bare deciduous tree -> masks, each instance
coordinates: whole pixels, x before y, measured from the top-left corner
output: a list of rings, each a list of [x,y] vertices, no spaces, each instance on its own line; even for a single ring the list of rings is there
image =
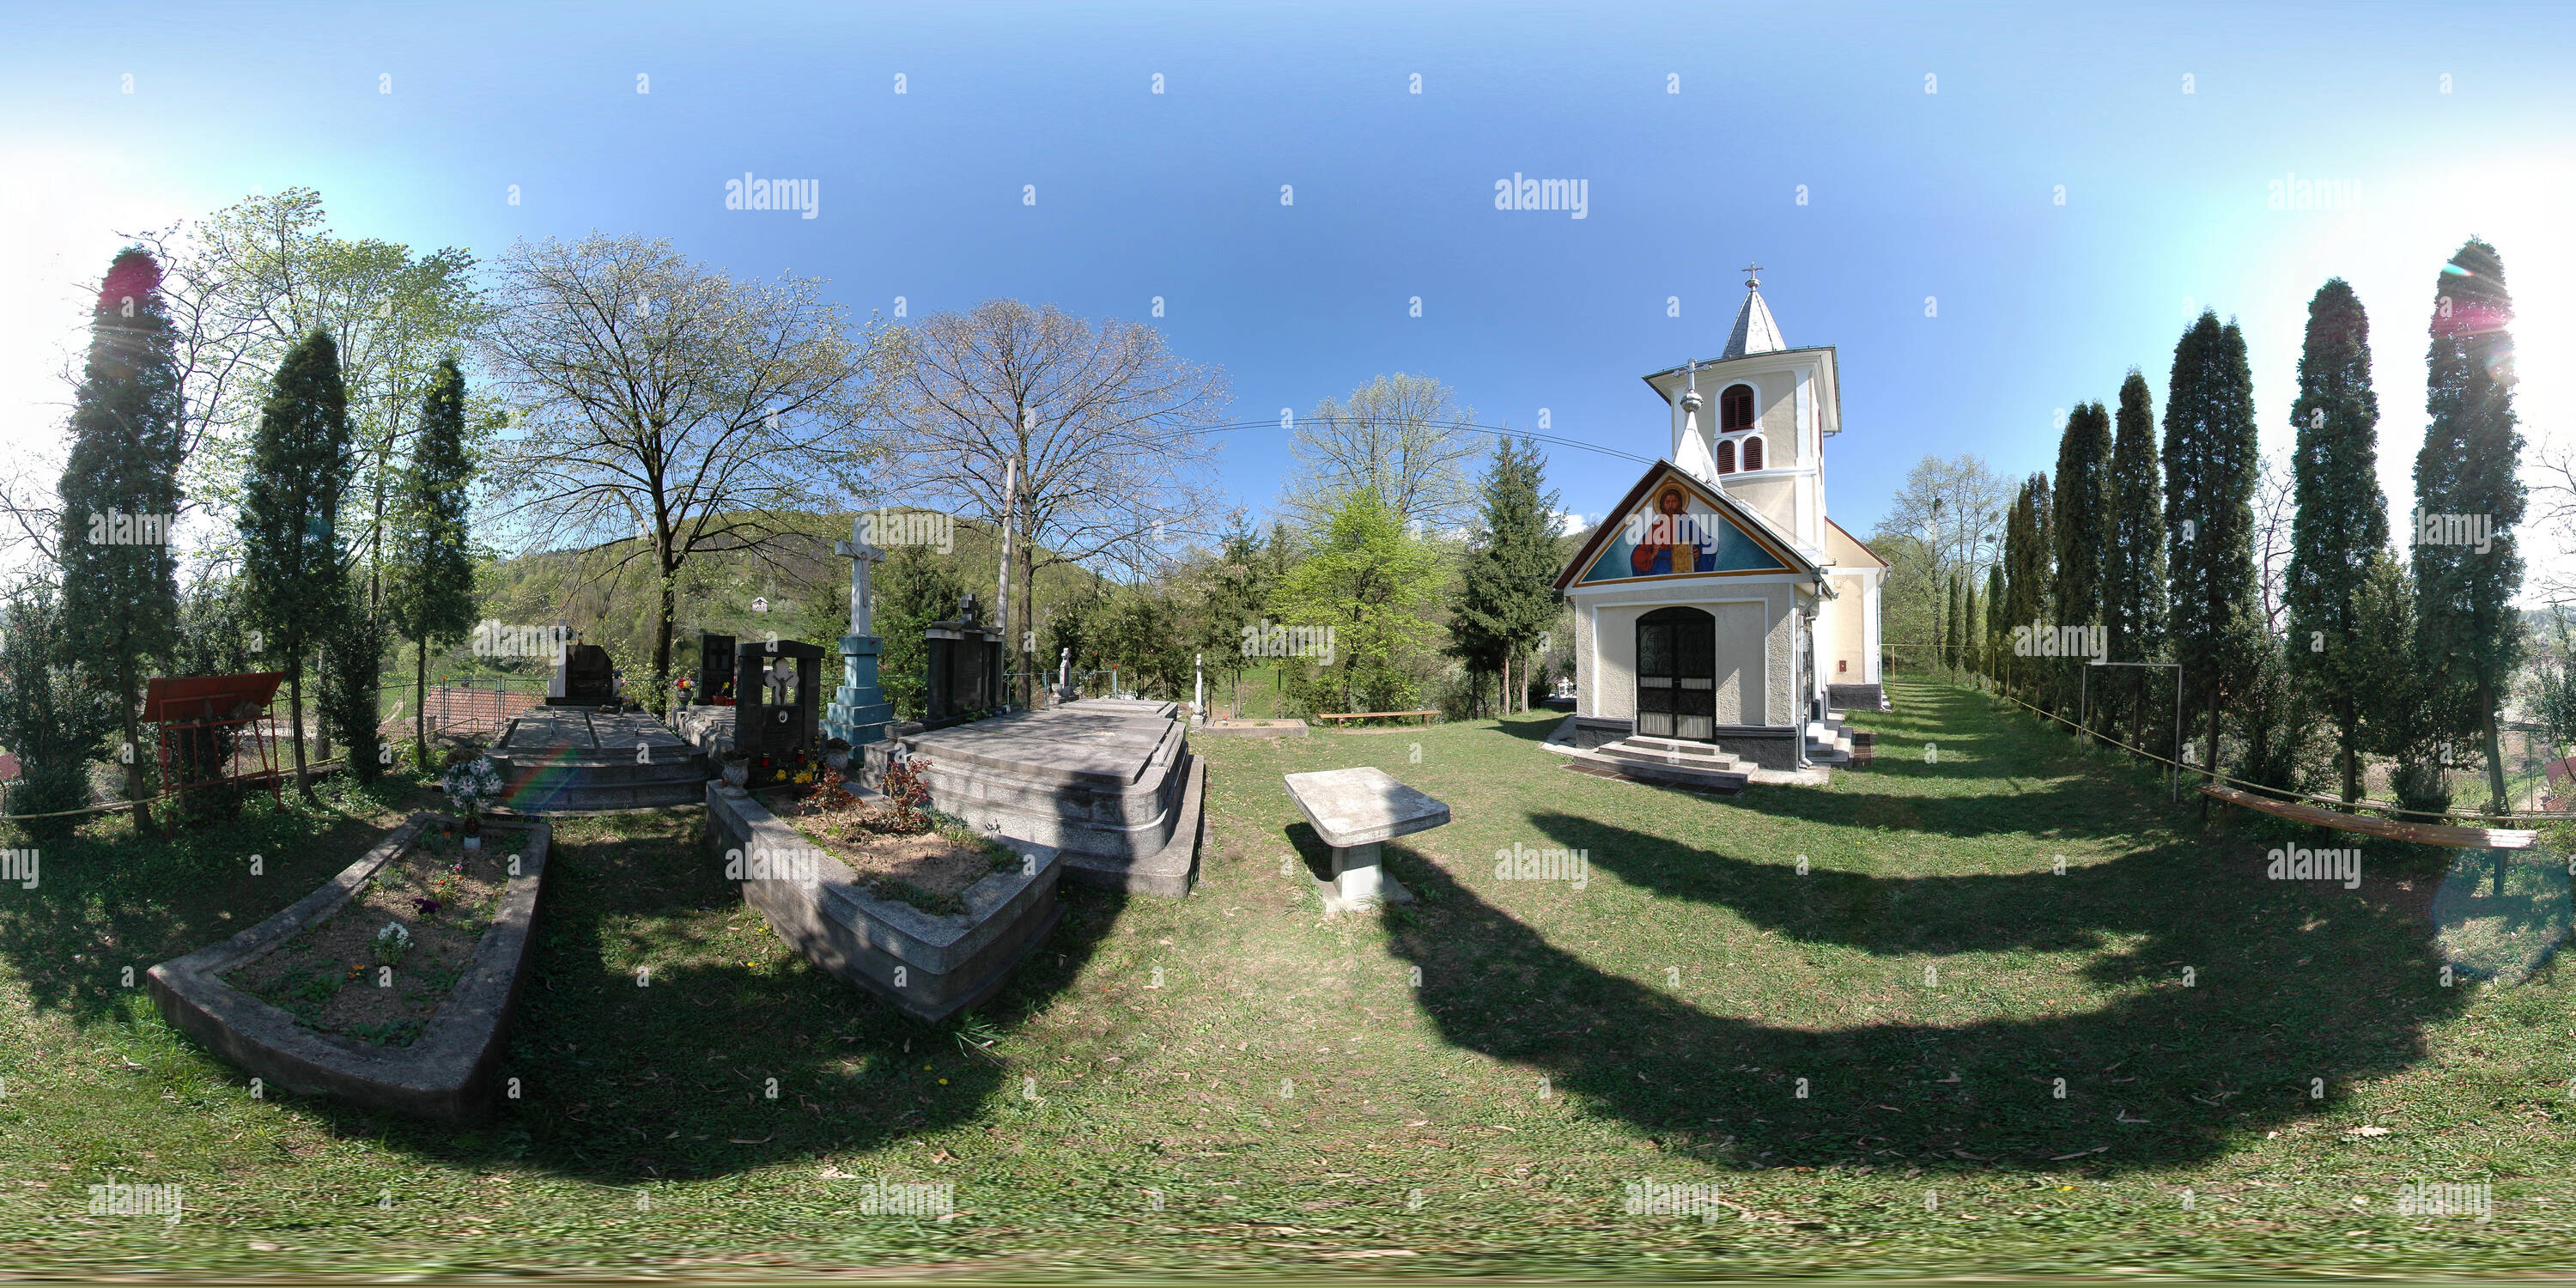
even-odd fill
[[[1180,541],[1179,532],[1213,510],[1202,483],[1213,453],[1204,436],[1227,402],[1223,372],[1179,360],[1148,325],[1111,321],[1096,325],[1048,306],[1038,310],[1016,300],[992,300],[965,314],[942,313],[893,333],[902,342],[895,394],[889,399],[886,477],[860,486],[875,497],[946,509],[1012,530],[1015,547],[1016,629],[1008,605],[1001,606],[1007,644],[1027,674],[1036,571],[1060,563],[1111,563],[1140,573],[1158,566]]]
[[[668,692],[679,570],[701,550],[740,550],[770,562],[791,532],[792,513],[830,503],[820,481],[850,462],[858,428],[875,405],[884,332],[872,323],[854,330],[843,308],[824,302],[819,279],[744,282],[688,260],[662,239],[593,235],[575,243],[518,243],[499,265],[500,322],[488,334],[484,352],[512,409],[516,433],[496,443],[489,471],[509,496],[500,516],[527,550],[592,547],[592,580],[641,557],[649,559],[658,583],[653,695],[657,709]]]
[[[1324,527],[1347,495],[1371,487],[1407,527],[1426,527],[1443,533],[1463,526],[1479,501],[1474,479],[1487,446],[1481,433],[1461,427],[1473,420],[1473,410],[1459,405],[1453,390],[1433,378],[1396,373],[1354,390],[1346,402],[1327,398],[1295,425],[1290,450],[1300,472],[1285,483],[1279,502],[1311,531]]]

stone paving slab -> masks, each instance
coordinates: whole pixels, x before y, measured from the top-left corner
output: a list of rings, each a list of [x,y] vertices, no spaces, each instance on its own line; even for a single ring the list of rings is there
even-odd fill
[[[528,751],[560,748],[632,752],[639,742],[655,748],[685,746],[684,740],[652,715],[638,712],[600,712],[574,708],[541,708],[516,717],[495,750]]]

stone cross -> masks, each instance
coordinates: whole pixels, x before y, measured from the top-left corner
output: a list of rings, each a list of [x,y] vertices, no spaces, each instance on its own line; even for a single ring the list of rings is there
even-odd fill
[[[863,516],[854,516],[851,541],[834,543],[834,554],[850,558],[852,566],[852,587],[850,597],[850,635],[865,637],[873,635],[870,608],[870,564],[885,559],[885,552],[867,542],[863,534]]]

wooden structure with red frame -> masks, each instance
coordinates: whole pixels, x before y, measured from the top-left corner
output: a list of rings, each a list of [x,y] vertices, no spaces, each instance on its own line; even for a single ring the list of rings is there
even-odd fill
[[[226,757],[222,772],[205,779],[174,781],[174,775],[184,773],[176,743],[201,739],[208,745],[220,745],[220,730],[256,724],[266,718],[284,675],[283,671],[220,676],[156,677],[149,681],[142,719],[159,725],[157,759],[162,779],[161,798],[165,801],[179,797],[190,788],[249,781],[266,782],[275,801],[282,807],[272,738],[256,736],[261,768],[254,773],[235,773],[232,768],[239,748]],[[171,810],[162,810],[165,839],[172,834]]]

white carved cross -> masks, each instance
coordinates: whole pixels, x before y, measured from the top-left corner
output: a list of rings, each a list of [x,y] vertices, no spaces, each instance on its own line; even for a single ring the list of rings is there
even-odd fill
[[[873,634],[869,605],[870,593],[870,564],[885,559],[885,552],[867,542],[863,533],[864,516],[854,516],[851,541],[834,543],[834,554],[850,558],[852,565],[852,585],[850,599],[850,634],[863,637]]]

